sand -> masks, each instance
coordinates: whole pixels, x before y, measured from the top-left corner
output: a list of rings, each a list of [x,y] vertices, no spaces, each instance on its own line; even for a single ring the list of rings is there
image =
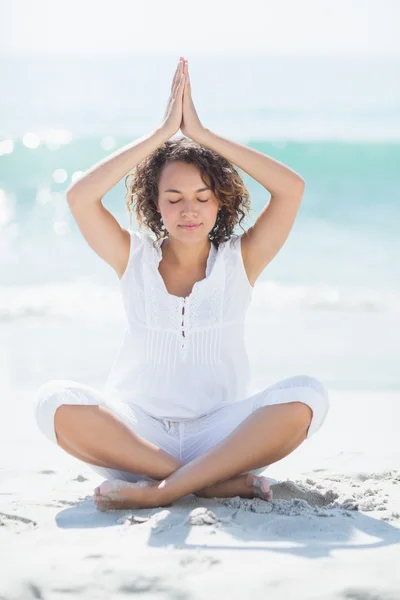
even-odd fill
[[[337,392],[331,395],[332,409],[323,428],[288,457],[268,467],[265,472],[274,494],[272,503],[257,499],[204,499],[189,495],[168,507],[101,512],[96,509],[92,496],[94,488],[103,480],[87,466],[39,436],[11,441],[2,437],[2,463],[0,493],[0,599],[125,598],[130,594],[136,597],[186,599],[225,598],[242,599],[254,594],[279,600],[294,597],[298,599],[394,600],[400,598],[400,447],[392,418],[397,416],[399,397],[396,393]],[[376,432],[366,430],[366,419],[379,398],[381,410],[374,417]],[[360,416],[361,406],[369,408]]]

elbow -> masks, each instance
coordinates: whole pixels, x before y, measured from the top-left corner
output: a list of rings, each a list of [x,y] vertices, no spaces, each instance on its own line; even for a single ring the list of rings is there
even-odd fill
[[[297,186],[298,186],[300,191],[303,192],[304,192],[305,186],[305,181],[300,177],[299,177],[297,182]]]
[[[85,183],[81,182],[82,177],[80,177],[70,184],[66,191],[66,196],[68,203],[74,202],[76,198],[84,196],[86,197],[87,195],[84,184]]]
[[[66,197],[67,203],[70,207],[75,204],[85,202],[86,205],[88,203],[93,204],[102,203],[102,197],[98,198],[99,197],[93,197],[89,194],[82,191],[81,189],[80,191],[75,188],[71,187],[66,192]]]
[[[72,204],[71,203],[76,197],[76,189],[73,184],[66,191],[66,197],[68,204]]]
[[[300,177],[296,177],[296,178],[292,180],[290,184],[286,188],[285,194],[291,196],[295,198],[302,198],[303,194],[304,194],[305,184],[304,180]]]
[[[299,178],[296,182],[294,186],[296,196],[298,196],[301,198],[303,197],[305,188],[305,183],[303,179]]]

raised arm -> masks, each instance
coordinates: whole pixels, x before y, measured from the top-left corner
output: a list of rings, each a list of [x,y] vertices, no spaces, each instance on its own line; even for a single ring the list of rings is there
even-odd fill
[[[127,265],[130,248],[130,238],[129,231],[122,227],[115,218],[102,204],[102,197],[110,190],[138,164],[179,130],[182,117],[183,68],[180,61],[175,73],[171,89],[171,93],[163,121],[159,127],[97,163],[67,189],[66,196],[72,214],[83,236],[91,248],[116,271],[117,275],[121,278]]]
[[[129,231],[121,226],[117,220],[102,204],[102,197],[124,177],[143,159],[168,139],[169,135],[163,129],[159,129],[139,139],[99,162],[91,168],[76,182],[67,189],[67,199],[70,210],[81,232],[89,246],[106,262],[115,270],[120,279],[128,262],[130,246],[130,236]]]
[[[247,173],[262,185],[271,195],[269,203],[263,209],[256,221],[241,237],[241,244],[242,256],[249,281],[252,286],[260,274],[278,252],[285,242],[291,230],[298,212],[304,191],[305,183],[301,176],[289,167],[265,154],[245,145],[230,140],[216,134],[203,126],[199,118],[193,102],[188,64],[185,60],[186,80],[183,97],[183,120],[181,128],[182,133],[206,147],[213,150]]]
[[[263,209],[253,225],[242,235],[241,246],[243,259],[249,282],[253,285],[258,277],[279,251],[284,244],[292,228],[300,206],[305,187],[305,183],[301,176],[289,167],[265,154],[247,146],[227,139],[214,133],[206,128],[196,134],[196,141],[222,155],[228,160],[240,168],[264,186],[271,195],[269,202]]]

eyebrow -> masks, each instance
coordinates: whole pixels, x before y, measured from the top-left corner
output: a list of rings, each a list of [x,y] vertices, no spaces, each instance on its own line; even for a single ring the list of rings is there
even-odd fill
[[[212,188],[208,187],[204,187],[196,190],[195,193],[199,193],[203,191],[209,190]],[[179,193],[183,193],[182,192],[176,189],[166,189],[165,192]]]

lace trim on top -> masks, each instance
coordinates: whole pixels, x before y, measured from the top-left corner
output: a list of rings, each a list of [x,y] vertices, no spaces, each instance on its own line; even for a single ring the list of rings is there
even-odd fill
[[[156,271],[156,275],[160,282],[161,287],[163,288],[168,295],[172,296],[181,300],[185,299],[189,299],[192,295],[195,289],[209,277],[217,257],[218,250],[212,242],[209,253],[207,258],[206,269],[206,278],[195,283],[191,292],[187,297],[177,296],[169,293],[162,278],[161,274],[159,271],[159,265],[163,257],[161,247],[163,242],[165,238],[160,238],[153,247],[155,250],[154,260],[154,264]]]
[[[165,238],[155,241],[149,235],[148,257],[146,261],[147,269],[146,285],[147,289],[148,321],[155,328],[166,329],[172,329],[180,332],[184,331],[186,337],[196,330],[203,330],[221,323],[224,294],[225,280],[223,264],[224,260],[223,252],[226,242],[221,243],[218,249],[212,243],[207,260],[206,271],[206,277],[194,284],[191,293],[186,297],[180,297],[169,293],[158,269],[160,263],[163,258],[161,248],[162,243]],[[201,319],[199,318],[201,304]]]

